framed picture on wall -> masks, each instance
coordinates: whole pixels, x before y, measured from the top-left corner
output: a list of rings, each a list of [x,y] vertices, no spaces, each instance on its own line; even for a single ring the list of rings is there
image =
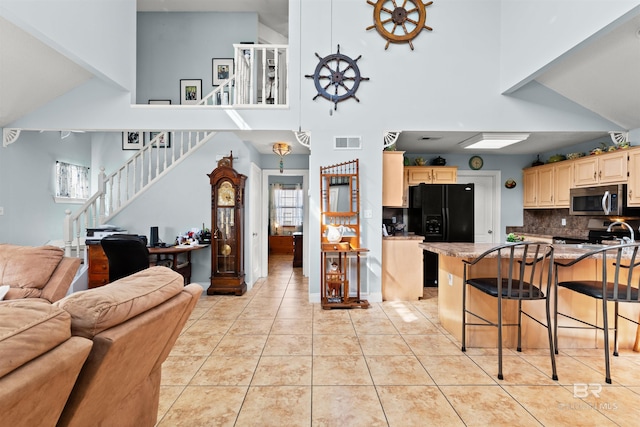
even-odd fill
[[[169,99],[164,100],[154,99],[155,100],[150,99],[148,102],[148,104],[153,105],[171,105],[171,100]]]
[[[138,131],[127,131],[122,133],[122,150],[140,150],[144,145],[144,132]]]
[[[197,104],[197,102],[201,100],[202,94],[202,79],[180,79],[180,94],[181,104]]]
[[[233,75],[234,71],[234,62],[233,58],[212,58],[212,85],[217,86],[222,84],[226,81]]]
[[[157,131],[153,132],[149,132],[149,142],[152,143],[154,148],[170,148],[171,144],[171,136],[170,132],[160,132]]]

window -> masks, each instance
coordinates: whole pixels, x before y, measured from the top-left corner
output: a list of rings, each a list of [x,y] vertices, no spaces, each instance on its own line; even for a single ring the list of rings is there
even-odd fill
[[[302,225],[303,221],[303,191],[297,187],[293,188],[275,188],[273,192],[273,198],[275,214],[275,220],[278,225],[282,227],[287,226],[297,227]]]
[[[59,203],[81,203],[85,201],[89,198],[89,167],[75,165],[58,161],[56,163],[56,188],[55,201]]]

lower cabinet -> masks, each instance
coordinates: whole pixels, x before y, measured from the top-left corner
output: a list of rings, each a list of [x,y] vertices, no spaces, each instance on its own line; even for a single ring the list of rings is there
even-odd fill
[[[293,235],[273,235],[269,237],[269,253],[274,254],[285,254],[289,255],[293,254]]]
[[[293,242],[294,248],[293,252],[294,254],[293,263],[293,267],[303,267],[303,233],[294,233],[293,238]]]
[[[383,238],[382,245],[382,298],[386,301],[415,301],[419,299],[423,296],[424,281],[423,278],[423,250],[418,246],[422,241],[422,236],[418,239],[405,239],[393,238]]]

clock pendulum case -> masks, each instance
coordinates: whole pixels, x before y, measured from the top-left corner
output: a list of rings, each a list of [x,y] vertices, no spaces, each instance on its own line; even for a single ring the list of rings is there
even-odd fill
[[[244,191],[246,176],[235,171],[232,166],[232,153],[227,157],[223,157],[218,163],[217,167],[209,175],[211,188],[212,226],[211,267],[210,287],[206,290],[208,295],[219,293],[234,293],[241,296],[247,289],[245,280],[243,248],[244,224]]]

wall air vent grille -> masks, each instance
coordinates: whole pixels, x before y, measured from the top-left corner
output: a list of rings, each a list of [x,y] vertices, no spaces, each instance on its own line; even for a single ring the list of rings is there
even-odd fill
[[[361,137],[360,136],[350,137],[334,137],[334,149],[361,149]]]

